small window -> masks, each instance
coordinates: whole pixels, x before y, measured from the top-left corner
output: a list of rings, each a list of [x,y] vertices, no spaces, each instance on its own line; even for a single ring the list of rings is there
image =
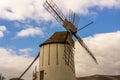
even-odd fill
[[[42,71],[40,71],[40,80],[44,80],[44,70]]]

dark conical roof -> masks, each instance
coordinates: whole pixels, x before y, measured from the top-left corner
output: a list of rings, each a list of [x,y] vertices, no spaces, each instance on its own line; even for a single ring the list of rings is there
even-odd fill
[[[74,47],[74,42],[72,38],[72,36],[69,32],[65,31],[61,32],[56,32],[47,40],[40,45],[40,47],[46,44],[59,43],[64,43],[65,45],[65,43],[69,44]]]

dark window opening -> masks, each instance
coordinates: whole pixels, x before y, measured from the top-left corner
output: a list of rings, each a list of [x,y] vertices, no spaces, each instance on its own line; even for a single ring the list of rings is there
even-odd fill
[[[40,80],[44,80],[44,70],[42,71],[40,71]]]

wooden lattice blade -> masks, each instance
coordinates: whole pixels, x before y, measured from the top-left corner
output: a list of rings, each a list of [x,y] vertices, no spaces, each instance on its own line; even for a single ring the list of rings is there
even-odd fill
[[[77,38],[78,41],[81,45],[87,52],[92,58],[95,62],[97,65],[98,63],[96,59],[92,53],[87,46],[80,37],[76,34],[73,35]]]
[[[65,21],[65,16],[64,15],[60,9],[58,7],[53,1],[54,0],[46,0],[43,6],[44,6],[44,7],[56,20],[61,24],[63,24],[64,19]]]
[[[80,18],[77,14],[70,9],[69,10],[69,21],[76,26],[78,26]]]

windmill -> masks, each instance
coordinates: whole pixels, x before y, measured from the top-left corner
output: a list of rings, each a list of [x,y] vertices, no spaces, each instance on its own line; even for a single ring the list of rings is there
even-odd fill
[[[37,59],[40,55],[39,64],[40,62],[39,66],[40,70],[39,71],[39,80],[75,80],[75,76],[74,61],[74,54],[73,52],[74,42],[72,38],[73,35],[76,38],[80,44],[92,58],[95,62],[97,65],[97,61],[96,59],[92,53],[87,46],[79,36],[77,33],[78,31],[83,29],[89,25],[93,23],[94,22],[91,22],[88,24],[79,29],[77,29],[76,25],[77,27],[78,23],[79,19],[75,13],[71,10],[70,9],[69,20],[66,18],[62,12],[55,3],[51,0],[46,0],[43,6],[60,24],[67,30],[64,32],[57,32],[53,34],[50,38],[40,45],[41,49],[37,56],[24,72],[21,74],[18,80],[22,79],[21,78],[29,69]],[[54,57],[55,56],[57,57]],[[64,74],[66,75],[63,75]]]
[[[80,44],[87,52],[92,58],[95,62],[96,64],[97,62],[97,61],[93,54],[92,53],[87,46],[80,37],[77,33],[77,31],[78,31],[84,28],[93,23],[94,22],[91,22],[83,27],[79,29],[78,30],[76,26],[74,26],[78,23],[76,23],[77,21],[75,19],[75,15],[72,11],[71,14],[72,12],[72,17],[70,17],[70,20],[67,20],[67,19],[62,12],[58,7],[53,1],[54,0],[46,0],[44,4],[45,9],[60,23],[65,29],[73,35],[74,35],[74,36],[78,41]]]

